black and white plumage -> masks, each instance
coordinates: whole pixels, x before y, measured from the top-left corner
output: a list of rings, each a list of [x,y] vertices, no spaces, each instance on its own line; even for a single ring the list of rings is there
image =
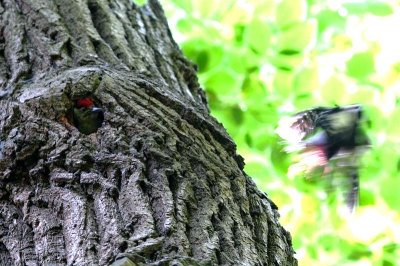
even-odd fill
[[[291,152],[296,151],[300,152],[300,162],[290,166],[288,176],[294,176],[304,172],[309,176],[317,169],[322,169],[322,175],[330,173],[341,171],[348,177],[349,187],[346,197],[346,204],[350,212],[354,212],[353,211],[358,202],[358,156],[369,147],[369,139],[360,127],[360,122],[363,114],[361,105],[351,105],[342,107],[318,107],[295,114],[289,117],[282,118],[276,131],[287,143],[286,152]]]

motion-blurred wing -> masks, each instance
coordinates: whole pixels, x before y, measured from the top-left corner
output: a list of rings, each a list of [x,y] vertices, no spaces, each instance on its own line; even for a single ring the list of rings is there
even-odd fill
[[[315,133],[321,122],[327,123],[328,122],[324,117],[328,114],[332,113],[332,109],[333,110],[338,108],[330,108],[318,107],[312,109],[301,112],[288,117],[283,117],[279,122],[279,126],[275,131],[280,137],[286,141],[288,145],[283,149],[287,152],[299,151],[305,149],[307,145],[310,145],[309,141],[302,141],[311,137],[315,134]],[[320,141],[326,136],[317,136],[311,141]]]
[[[305,138],[313,134],[317,126],[317,122],[320,118],[321,115],[331,108],[325,108],[319,107],[313,109],[307,110],[293,115],[288,117],[283,117],[279,122],[279,126],[275,131],[279,136],[287,141],[291,144],[294,144],[299,142]]]

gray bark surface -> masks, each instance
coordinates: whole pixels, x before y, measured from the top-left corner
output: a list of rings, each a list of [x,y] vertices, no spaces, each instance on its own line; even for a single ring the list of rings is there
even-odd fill
[[[236,152],[236,146],[221,124],[211,117],[204,92],[197,82],[196,67],[184,57],[172,37],[162,10],[158,2],[151,0],[147,6],[139,7],[127,0],[3,0],[0,6],[0,265],[296,265],[289,233],[281,227],[277,208],[243,171],[244,161]],[[86,136],[77,130],[71,117],[74,102],[83,97],[89,97],[105,110],[103,126],[95,133]]]

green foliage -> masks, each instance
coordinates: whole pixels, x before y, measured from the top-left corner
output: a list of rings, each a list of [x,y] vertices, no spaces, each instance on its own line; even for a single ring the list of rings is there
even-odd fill
[[[375,72],[375,59],[374,61],[375,56],[374,54],[368,51],[364,52],[356,53],[353,54],[351,59],[346,62],[347,70],[347,74],[351,77],[357,78],[360,79],[367,77],[373,73]]]
[[[370,1],[351,2],[351,1],[343,3],[343,7],[347,9],[350,14],[354,14],[356,15],[363,16],[368,13],[373,15],[380,16],[387,16],[393,14],[393,8],[390,4],[383,1],[369,0]]]
[[[206,0],[166,0],[162,2],[170,21],[174,37],[179,37],[180,45],[185,55],[199,65],[199,79],[208,96],[212,113],[227,129],[238,145],[238,152],[245,157],[246,165],[245,170],[280,208],[282,224],[291,232],[300,265],[396,265],[400,265],[400,197],[396,194],[400,187],[400,54],[398,32],[400,21],[398,2],[373,0],[359,1],[287,0],[250,0],[246,1],[220,0],[211,2]],[[372,141],[373,147],[363,158],[361,172],[361,202],[355,218],[348,220],[342,219],[336,210],[343,205],[334,187],[328,187],[329,180],[318,180],[299,177],[293,179],[286,176],[289,165],[293,163],[293,156],[281,152],[280,140],[274,132],[280,117],[316,106],[330,106],[361,102],[365,107],[368,118],[364,126]]]
[[[316,35],[316,29],[317,27],[316,20],[307,20],[309,21],[294,24],[281,31],[281,33],[278,39],[277,49],[283,54],[290,55],[302,53],[302,51],[306,49],[315,39]]]
[[[258,54],[264,54],[267,49],[270,45],[271,37],[272,34],[270,26],[264,21],[257,17],[256,17],[252,19],[247,28],[246,35],[246,39],[248,43],[249,48],[256,52]],[[262,34],[259,33],[262,32]]]
[[[305,20],[307,12],[307,4],[305,0],[284,0],[277,4],[276,11],[275,20],[277,25],[280,29],[284,29],[291,26],[296,23],[302,22]]]

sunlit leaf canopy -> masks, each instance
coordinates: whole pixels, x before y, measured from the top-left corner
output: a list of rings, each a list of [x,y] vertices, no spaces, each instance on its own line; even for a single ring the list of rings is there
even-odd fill
[[[280,1],[264,0],[233,1],[229,0],[163,0],[162,4],[166,12],[173,35],[182,48],[184,54],[199,66],[199,81],[207,93],[212,113],[226,128],[237,144],[239,153],[245,158],[246,165],[245,170],[280,208],[281,222],[292,234],[294,247],[300,265],[400,265],[400,144],[400,1],[355,0],[351,1],[287,0]],[[327,188],[327,180],[309,180],[300,177],[288,178],[287,171],[294,157],[282,152],[279,138],[274,132],[280,118],[316,106],[346,105],[354,103],[363,104],[368,119],[365,126],[374,147],[362,158],[360,204],[354,219],[341,219],[337,211],[341,205],[338,189]]]

